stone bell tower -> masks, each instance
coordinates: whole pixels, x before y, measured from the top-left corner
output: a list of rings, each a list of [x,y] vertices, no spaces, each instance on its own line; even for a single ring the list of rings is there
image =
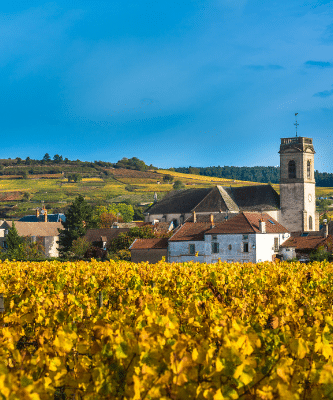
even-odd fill
[[[314,168],[314,156],[315,152],[313,147],[312,138],[296,137],[289,138],[282,138],[280,148],[280,197],[281,223],[292,232],[301,231],[312,231],[319,230],[319,219],[316,212]]]

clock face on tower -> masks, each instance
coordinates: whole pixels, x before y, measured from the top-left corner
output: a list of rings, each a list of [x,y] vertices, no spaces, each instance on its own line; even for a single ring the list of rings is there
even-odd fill
[[[312,200],[312,196],[310,193],[308,196],[308,201],[311,202]]]

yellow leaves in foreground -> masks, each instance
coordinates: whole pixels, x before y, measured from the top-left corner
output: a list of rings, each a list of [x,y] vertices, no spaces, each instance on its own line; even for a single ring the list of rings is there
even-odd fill
[[[0,279],[5,299],[5,312],[0,315],[0,397],[41,400],[51,399],[66,393],[67,398],[100,399],[153,399],[164,400],[172,398],[181,400],[268,399],[330,399],[333,382],[333,292],[332,287],[333,265],[329,263],[308,265],[293,263],[227,264],[222,262],[210,265],[196,263],[170,264],[163,261],[155,265],[120,262],[93,262],[1,263]],[[103,292],[103,306],[99,307],[99,293]]]

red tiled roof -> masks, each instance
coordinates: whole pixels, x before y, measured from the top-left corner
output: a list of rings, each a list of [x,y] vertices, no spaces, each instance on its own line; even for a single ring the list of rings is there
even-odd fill
[[[281,247],[287,248],[288,247],[293,247],[297,250],[310,250],[318,248],[319,246],[326,245],[332,246],[333,240],[333,236],[330,235],[326,238],[322,236],[314,236],[311,235],[307,236],[301,236],[291,237],[282,244]]]
[[[206,234],[237,234],[256,233],[260,233],[259,226],[259,220],[261,219],[265,222],[266,228],[266,233],[286,233],[289,231],[266,213],[252,212],[243,212],[236,215],[229,219],[225,222],[220,223],[216,223],[214,228],[210,229]]]
[[[209,230],[211,228],[211,224],[209,223],[193,223],[187,222],[179,228],[176,232],[169,240],[170,241],[181,241],[200,240],[204,240],[204,236],[205,232]]]
[[[168,239],[166,238],[161,238],[163,239],[157,238],[154,238],[150,239],[136,239],[132,244],[129,249],[132,250],[136,250],[155,249],[166,249],[168,246]]]

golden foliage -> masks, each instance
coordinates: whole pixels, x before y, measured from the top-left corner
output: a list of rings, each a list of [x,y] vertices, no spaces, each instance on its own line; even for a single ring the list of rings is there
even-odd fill
[[[0,291],[3,295],[5,312],[0,315],[0,393],[3,398],[38,399],[68,398],[97,399],[277,399],[324,399],[333,397],[333,280],[333,264],[324,262],[307,265],[296,263],[227,264],[221,263],[209,265],[196,263],[170,264],[163,262],[154,265],[125,262],[63,262],[3,262],[0,268]]]

